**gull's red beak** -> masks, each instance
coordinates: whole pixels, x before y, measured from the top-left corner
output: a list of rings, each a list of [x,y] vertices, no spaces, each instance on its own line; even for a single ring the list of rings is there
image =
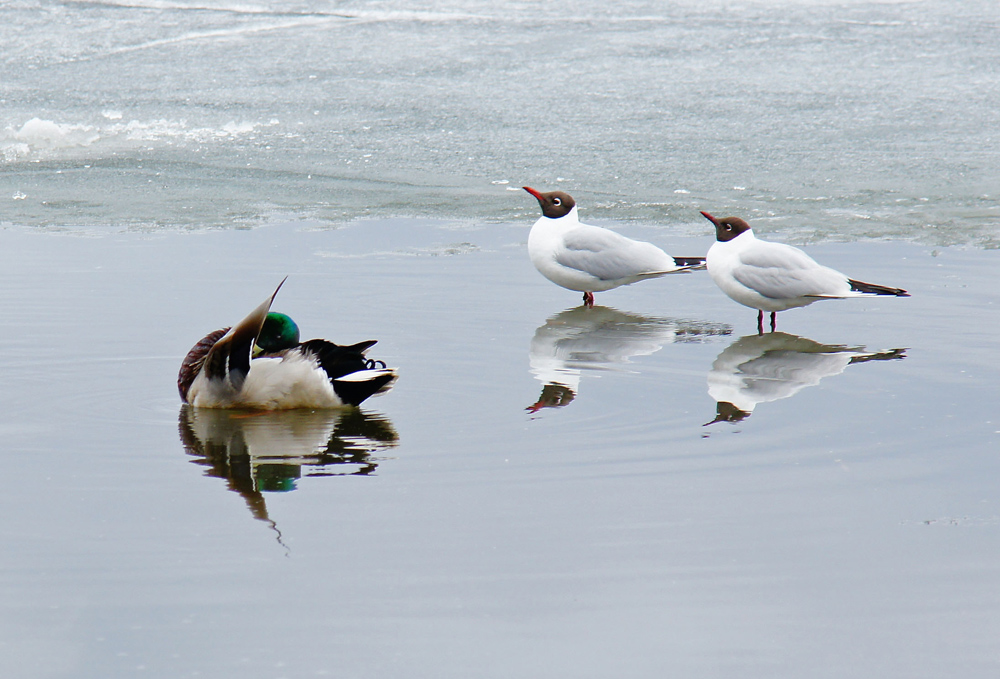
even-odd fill
[[[533,196],[540,201],[544,199],[543,198],[540,192],[530,187],[524,186],[522,188]]]
[[[707,219],[712,222],[715,226],[716,226],[720,225],[717,219],[707,212],[701,210],[700,214],[701,214]]]

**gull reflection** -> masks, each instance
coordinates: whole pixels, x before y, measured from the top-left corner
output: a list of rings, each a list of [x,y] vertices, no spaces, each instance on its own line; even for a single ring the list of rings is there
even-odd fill
[[[669,343],[704,341],[707,337],[731,334],[730,325],[631,314],[602,306],[587,308],[582,306],[564,311],[550,318],[536,330],[530,345],[529,359],[531,372],[543,385],[540,398],[526,410],[533,413],[548,407],[563,407],[576,397],[583,371],[628,370],[624,367],[634,357],[653,354]]]
[[[269,517],[264,496],[264,492],[285,492],[295,490],[299,479],[303,477],[355,475],[371,475],[381,460],[374,455],[396,445],[398,436],[390,422],[382,416],[366,413],[356,408],[342,409],[269,411],[265,412],[184,407],[179,414],[179,431],[182,444],[193,463],[206,467],[206,475],[226,480],[229,488],[243,497],[254,518],[268,523],[277,531],[275,524]]]
[[[755,334],[739,338],[723,351],[714,362],[708,376],[708,392],[717,402],[717,416],[705,426],[721,421],[738,422],[750,416],[757,404],[791,397],[804,388],[816,385],[825,377],[842,373],[851,364],[877,360],[905,359],[905,349],[897,349],[881,352],[867,352],[864,347],[852,347],[822,344],[806,338],[780,332],[773,332],[764,335]]]

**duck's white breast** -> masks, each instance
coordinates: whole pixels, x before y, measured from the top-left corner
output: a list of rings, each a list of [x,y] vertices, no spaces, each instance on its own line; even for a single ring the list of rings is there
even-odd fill
[[[342,402],[335,392],[326,374],[319,366],[315,359],[293,352],[281,357],[267,357],[254,359],[241,389],[237,393],[227,381],[207,380],[203,374],[197,377],[189,393],[189,401],[193,406],[214,408],[241,407],[267,409],[287,409],[303,407],[324,408],[341,406]]]

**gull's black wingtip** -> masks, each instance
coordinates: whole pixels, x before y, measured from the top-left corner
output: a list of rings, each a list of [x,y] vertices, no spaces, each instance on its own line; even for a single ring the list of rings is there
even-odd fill
[[[705,265],[706,261],[706,257],[673,257],[676,266],[700,267]]]
[[[911,295],[904,289],[890,287],[867,283],[853,279],[849,279],[852,291],[870,294],[895,296],[902,297],[908,297]]]

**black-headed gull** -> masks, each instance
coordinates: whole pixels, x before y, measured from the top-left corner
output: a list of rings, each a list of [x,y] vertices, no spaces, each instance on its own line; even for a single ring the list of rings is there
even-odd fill
[[[715,225],[717,240],[707,253],[706,264],[710,275],[719,288],[735,301],[758,311],[758,332],[763,332],[763,313],[770,312],[771,331],[775,329],[776,312],[807,305],[822,299],[836,299],[874,295],[909,296],[906,290],[867,283],[852,279],[837,271],[819,264],[801,250],[790,245],[757,239],[748,223],[737,217],[716,218],[704,211],[700,213]]]
[[[178,377],[178,387],[182,399],[191,406],[215,408],[249,408],[267,410],[299,408],[327,408],[359,404],[371,396],[386,390],[396,378],[396,373],[382,362],[368,359],[363,355],[376,341],[370,340],[349,346],[342,346],[320,339],[299,343],[299,328],[287,315],[268,312],[281,284],[275,292],[237,325],[212,332],[197,343],[183,360]]]
[[[544,215],[533,225],[528,240],[529,255],[536,269],[549,280],[567,289],[583,292],[584,305],[591,307],[594,303],[594,292],[603,291],[668,274],[688,271],[703,265],[705,257],[672,257],[656,246],[646,242],[636,241],[604,228],[580,223],[576,205],[572,197],[561,191],[542,193],[530,187],[521,187],[537,199]]]

